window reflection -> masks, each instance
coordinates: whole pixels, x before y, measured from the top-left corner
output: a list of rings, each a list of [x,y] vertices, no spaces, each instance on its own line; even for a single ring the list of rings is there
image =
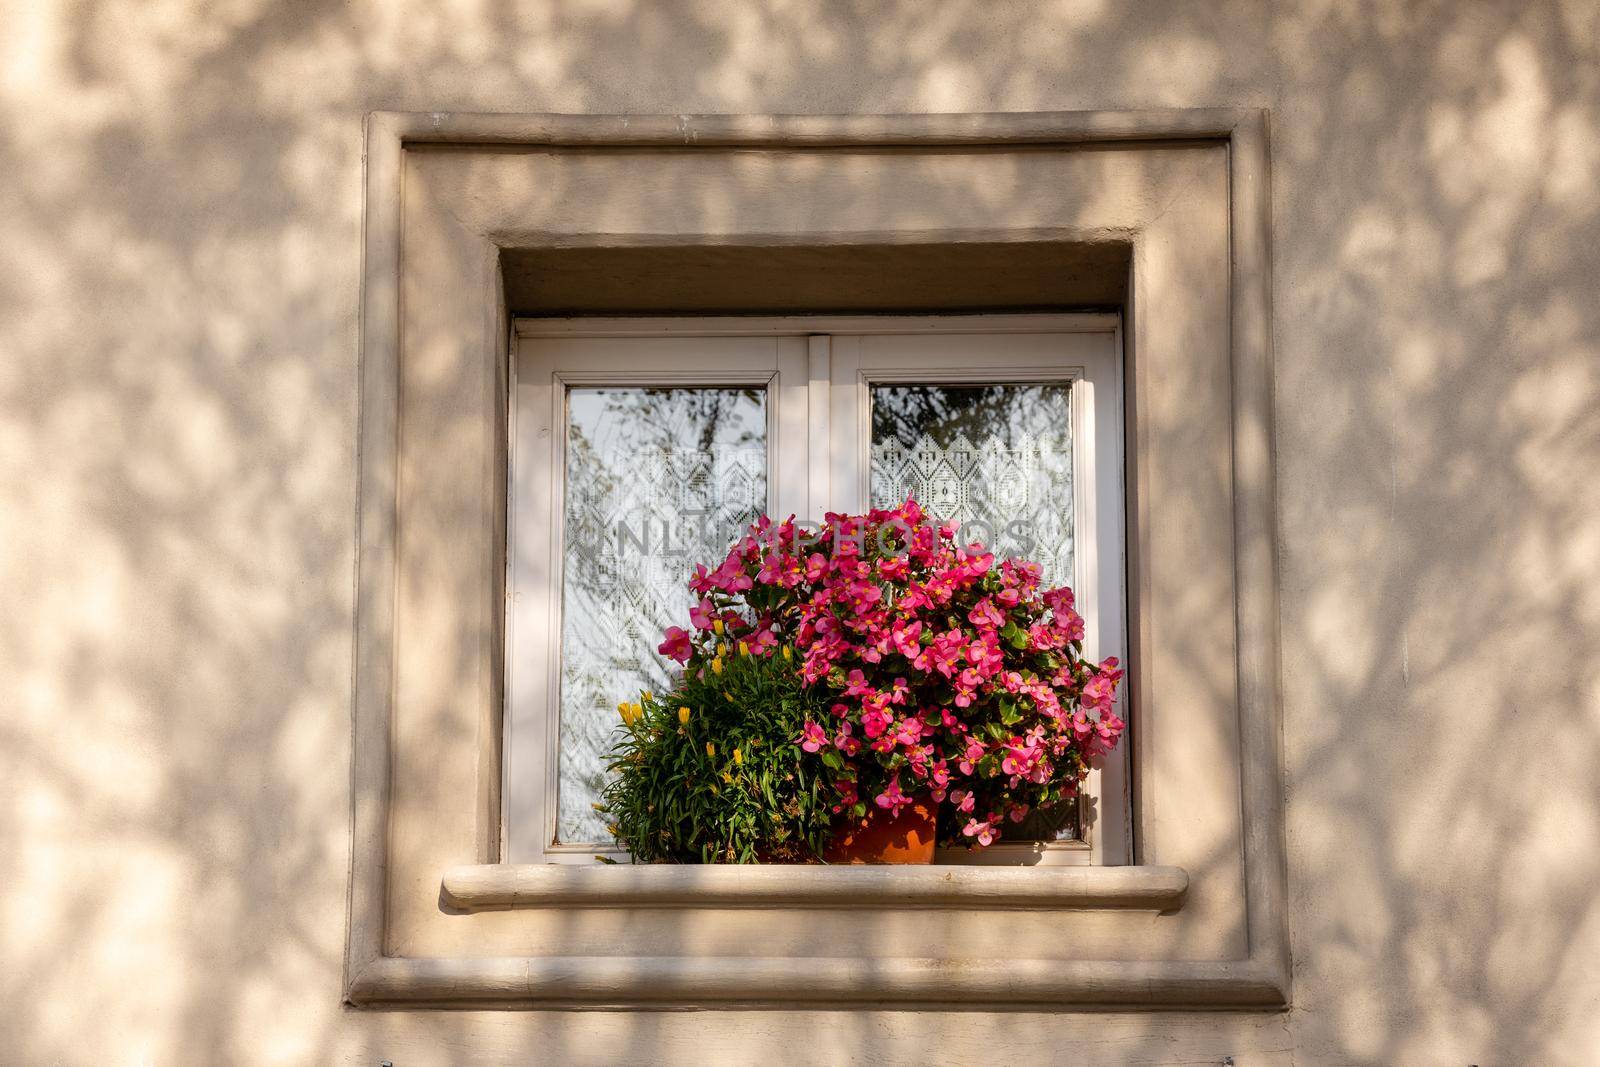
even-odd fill
[[[592,808],[604,783],[605,759],[619,725],[615,704],[646,688],[667,689],[669,665],[655,652],[663,630],[681,622],[691,604],[685,578],[694,561],[719,560],[738,532],[768,508],[766,393],[755,389],[707,388],[574,388],[568,391],[563,546],[559,777],[556,828],[559,842],[588,844],[609,842],[604,822]]]

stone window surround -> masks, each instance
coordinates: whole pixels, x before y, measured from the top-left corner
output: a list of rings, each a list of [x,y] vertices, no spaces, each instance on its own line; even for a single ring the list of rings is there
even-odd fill
[[[1279,733],[1266,113],[1246,110],[816,117],[373,114],[369,117],[361,345],[360,494],[354,712],[353,831],[346,999],[358,1005],[616,1007],[643,1006],[1282,1007],[1289,995]],[[526,167],[544,167],[579,183],[642,154],[663,174],[677,168],[742,205],[767,179],[735,183],[750,165],[814,169],[823,152],[846,153],[868,187],[907,158],[929,170],[932,189],[972,152],[974,166],[1062,164],[1071,220],[1051,233],[1064,240],[1124,239],[1134,248],[1125,340],[1130,359],[1129,480],[1134,726],[1153,730],[1135,754],[1139,863],[1126,868],[842,870],[795,868],[521,868],[498,864],[501,575],[504,546],[504,368],[508,321],[499,255],[559,230],[516,224],[516,211],[539,211]],[[1151,721],[1173,697],[1152,682],[1181,609],[1160,593],[1167,547],[1152,525],[1186,432],[1215,463],[1224,494],[1177,493],[1223,540],[1211,575],[1226,606],[1231,663],[1200,731],[1219,758],[1196,777],[1163,744]],[[944,917],[976,926],[1007,919],[1078,938],[1085,954],[1021,959],[975,953],[942,936]],[[1162,364],[1212,395],[1223,438],[1177,425],[1145,360],[1172,358],[1181,347],[1197,365]],[[946,208],[943,225],[879,228],[897,241],[1019,240],[1042,232],[1036,221],[969,229]],[[885,949],[861,941],[849,923],[874,914],[933,939]],[[748,929],[773,930],[792,947],[766,956],[730,950]],[[853,946],[851,955],[821,955],[790,928],[832,922],[816,940]],[[739,242],[738,226],[700,209],[704,242]],[[1181,865],[1155,861],[1197,850],[1184,831],[1215,845],[1215,857]],[[823,228],[781,240],[845,244],[861,234]],[[927,215],[941,210],[914,182],[893,187]],[[766,229],[744,235],[753,244],[774,239]],[[1181,817],[1198,800],[1201,822]]]

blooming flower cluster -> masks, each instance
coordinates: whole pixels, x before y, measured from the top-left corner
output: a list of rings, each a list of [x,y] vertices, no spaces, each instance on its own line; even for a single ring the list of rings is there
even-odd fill
[[[941,805],[941,835],[978,848],[996,840],[1006,820],[1019,821],[1035,808],[1047,809],[1075,797],[1085,774],[1113,749],[1126,725],[1112,710],[1122,671],[1114,657],[1096,665],[1083,658],[1084,623],[1068,587],[1043,589],[1038,565],[1020,560],[999,561],[980,544],[959,545],[954,524],[932,524],[913,499],[898,508],[859,515],[829,514],[820,530],[762,517],[715,568],[697,567],[688,585],[699,600],[690,614],[690,628],[670,627],[659,649],[694,675],[720,674],[729,655],[784,656],[810,687],[826,687],[831,695],[831,721],[807,721],[795,742],[833,771],[837,816],[861,818],[871,805],[896,813],[924,794]]]

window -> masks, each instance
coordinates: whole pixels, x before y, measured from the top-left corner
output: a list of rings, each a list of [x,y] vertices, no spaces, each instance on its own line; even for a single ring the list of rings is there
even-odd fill
[[[1228,109],[992,115],[798,116],[590,116],[373,113],[368,122],[361,328],[359,529],[354,637],[353,803],[346,997],[359,1006],[738,1008],[968,1005],[998,1009],[1283,1007],[1290,992],[1281,794],[1267,114]],[[544,856],[555,781],[523,766],[539,752],[528,695],[503,692],[540,679],[506,632],[530,590],[507,612],[505,558],[555,572],[557,540],[528,535],[538,494],[508,522],[510,308],[550,316],[580,308],[640,316],[684,308],[916,308],[940,315],[1053,301],[1123,309],[1128,657],[1137,786],[1130,865],[1057,867],[747,868],[506,862]],[[850,338],[886,334],[1107,333],[1116,321],[1001,325],[970,317],[940,328],[926,322],[611,323],[610,337],[765,338],[785,363],[767,373],[768,493],[794,492],[813,513],[837,491],[833,366]],[[773,432],[789,411],[804,412],[802,436]],[[1074,569],[1084,567],[1084,517],[1075,514]],[[1105,389],[1091,368],[1098,440]],[[558,605],[549,600],[528,624],[552,625]]]
[[[688,614],[687,572],[694,562],[719,557],[742,528],[763,512],[817,520],[825,513],[895,505],[912,494],[937,518],[958,519],[973,538],[1041,563],[1049,580],[1074,586],[1087,623],[1086,647],[1093,656],[1124,655],[1121,364],[1115,315],[826,320],[524,320],[518,323],[512,394],[508,567],[505,854],[511,862],[583,862],[614,850],[595,810],[621,698],[642,688],[666,688],[671,665],[654,652],[661,632]],[[1052,825],[1025,824],[1008,840],[981,854],[952,849],[941,862],[1124,864],[1129,841],[1125,744],[1122,759],[1092,775],[1080,810]]]

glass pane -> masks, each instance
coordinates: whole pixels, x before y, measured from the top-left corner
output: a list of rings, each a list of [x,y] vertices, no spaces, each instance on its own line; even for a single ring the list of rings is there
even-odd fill
[[[996,385],[880,385],[872,387],[870,494],[873,507],[892,507],[913,495],[933,517],[960,520],[965,536],[985,543],[1000,556],[1018,556],[1041,564],[1047,585],[1072,582],[1074,537],[1070,383]]]
[[[1069,381],[1057,383],[973,386],[881,385],[872,387],[870,495],[874,507],[892,507],[913,495],[932,517],[959,520],[965,537],[985,543],[1000,556],[1018,556],[1041,564],[1047,586],[1072,582],[1074,558],[1072,452]],[[1036,814],[1004,831],[1005,840],[1069,840],[1079,837],[1077,805],[1047,815]]]
[[[654,651],[666,626],[681,625],[691,603],[685,580],[693,562],[719,560],[735,536],[768,508],[766,393],[762,390],[725,388],[607,388],[571,388],[567,398],[558,810],[558,841],[587,844],[609,841],[603,821],[592,808],[604,782],[604,761],[619,724],[616,705],[645,688],[666,689],[671,663]]]

